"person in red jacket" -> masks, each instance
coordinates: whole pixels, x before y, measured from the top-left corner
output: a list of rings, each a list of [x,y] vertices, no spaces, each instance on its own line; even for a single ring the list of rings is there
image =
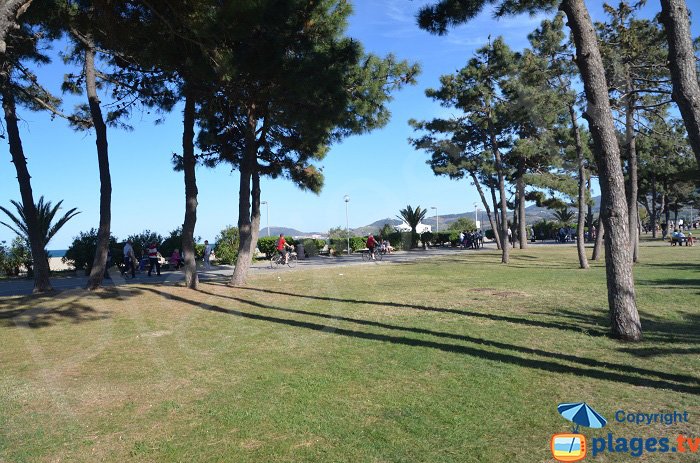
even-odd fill
[[[377,241],[375,239],[372,234],[370,234],[367,240],[366,245],[369,250],[370,255],[372,260],[376,260],[375,257],[375,249],[377,245]]]
[[[276,249],[281,256],[282,256],[283,262],[285,265],[287,263],[289,254],[286,250],[289,247],[291,247],[291,245],[287,244],[283,234],[281,233],[278,240],[277,239]]]

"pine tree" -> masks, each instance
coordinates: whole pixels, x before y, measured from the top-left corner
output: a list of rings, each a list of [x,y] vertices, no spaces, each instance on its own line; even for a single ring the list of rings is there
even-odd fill
[[[610,107],[604,69],[596,35],[589,13],[583,0],[543,0],[537,1],[481,0],[443,0],[420,11],[418,21],[420,26],[435,33],[446,33],[448,26],[465,22],[475,17],[486,4],[496,4],[497,15],[550,10],[557,6],[566,14],[572,38],[576,48],[576,62],[580,71],[588,104],[584,116],[588,122],[595,147],[594,152],[599,171],[602,196],[606,206],[601,215],[605,224],[606,268],[612,335],[623,339],[636,341],[642,338],[641,326],[636,305],[629,239],[627,207],[624,186],[624,179],[620,162],[620,154]]]

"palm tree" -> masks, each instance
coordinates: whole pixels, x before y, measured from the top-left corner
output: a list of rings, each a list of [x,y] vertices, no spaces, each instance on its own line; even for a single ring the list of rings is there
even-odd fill
[[[54,207],[50,201],[44,202],[44,198],[42,195],[36,205],[35,205],[40,233],[43,239],[44,249],[55,235],[71,218],[80,213],[77,208],[73,208],[66,212],[59,220],[54,223],[54,219],[63,202],[61,199]],[[28,243],[29,241],[29,231],[27,221],[27,213],[23,205],[17,201],[11,200],[11,201],[17,211],[16,215],[1,205],[0,210],[6,214],[10,219],[14,226],[0,220],[0,224],[9,228]]]
[[[401,219],[411,227],[411,248],[417,247],[417,228],[418,224],[422,221],[427,213],[427,210],[423,209],[418,205],[415,210],[409,205],[404,209],[400,210],[397,218]]]
[[[567,208],[565,207],[554,212],[554,217],[560,222],[565,225],[569,225],[573,219],[575,214]]]

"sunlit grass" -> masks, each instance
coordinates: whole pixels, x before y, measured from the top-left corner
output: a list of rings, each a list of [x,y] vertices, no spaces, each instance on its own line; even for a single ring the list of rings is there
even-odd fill
[[[502,266],[495,252],[456,252],[451,257],[407,263],[272,271],[255,276],[246,289],[232,289],[220,284],[204,284],[199,292],[163,285],[130,286],[94,294],[71,290],[54,297],[0,298],[0,461],[281,461],[530,462],[550,461],[549,436],[571,428],[556,412],[558,402],[586,401],[611,421],[607,429],[584,432],[589,436],[675,436],[680,433],[700,437],[700,248],[645,247],[635,273],[645,341],[632,345],[608,338],[607,300],[602,262],[587,271],[578,270],[575,249],[567,246],[514,250],[511,265]],[[690,411],[690,424],[641,427],[611,422],[617,409],[639,412]],[[691,461],[687,455],[647,454],[644,461]],[[595,461],[630,461],[629,455],[599,455]]]

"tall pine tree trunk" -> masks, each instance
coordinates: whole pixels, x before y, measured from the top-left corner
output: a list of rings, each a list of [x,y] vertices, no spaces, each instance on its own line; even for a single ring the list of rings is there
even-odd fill
[[[492,212],[484,193],[482,188],[474,172],[470,171],[469,173],[476,187],[487,215],[492,230],[497,230],[493,219]],[[500,237],[498,233],[494,233],[494,237],[496,242],[497,247],[500,251],[501,246]],[[483,223],[482,226],[483,229]]]
[[[248,270],[252,264],[253,253],[259,231],[259,181],[257,161],[257,149],[256,130],[258,119],[253,115],[254,107],[249,110],[245,139],[245,149],[240,167],[239,212],[238,224],[240,237],[239,250],[233,274],[229,285],[234,286],[240,286],[246,283]],[[253,230],[257,217],[257,229]]]
[[[85,83],[91,117],[95,130],[100,182],[100,214],[95,255],[88,281],[87,289],[96,289],[100,287],[104,277],[110,237],[111,215],[111,192],[112,192],[108,153],[107,130],[102,114],[97,89],[95,62],[95,45],[91,35],[86,35],[85,40]]]
[[[595,146],[594,152],[599,170],[602,195],[605,200],[605,207],[601,212],[605,228],[606,272],[612,335],[625,340],[637,341],[642,338],[641,324],[635,301],[635,293],[629,237],[627,203],[625,196],[624,179],[621,166],[619,148],[610,107],[607,82],[594,28],[589,14],[583,0],[563,0],[560,7],[566,14],[576,48],[576,61],[582,77],[587,101],[587,109],[585,114]]]
[[[497,199],[495,189],[492,183],[489,187],[490,188],[491,198],[494,210],[494,215],[496,228],[493,229],[494,233],[494,236],[496,236],[499,243],[503,244],[500,237],[500,206]]]
[[[655,173],[652,172],[651,177],[651,214],[652,238],[656,239],[657,237],[658,209],[657,208],[657,197],[656,178]]]
[[[30,247],[32,256],[34,276],[34,293],[40,293],[52,290],[49,278],[49,266],[45,254],[45,249],[44,237],[40,229],[31,184],[31,180],[23,150],[16,112],[16,104],[10,80],[10,71],[6,67],[0,74],[0,82],[6,126],[11,157],[16,170],[22,203],[26,216],[26,222]]]
[[[603,212],[599,212],[599,217],[596,232],[596,238],[593,249],[592,254],[591,260],[595,261],[600,259],[605,231],[604,223],[602,217],[602,213]],[[600,211],[603,209],[601,200],[601,206]]]
[[[239,206],[239,215],[238,224],[240,240],[238,253],[233,274],[229,284],[232,286],[240,286],[246,283],[248,269],[250,268],[252,260],[251,250],[252,240],[251,207],[251,181],[253,169],[250,161],[246,158],[240,167]]]
[[[194,152],[195,99],[191,91],[185,89],[185,105],[183,115],[183,167],[185,187],[185,213],[182,231],[182,249],[184,256],[185,284],[189,289],[197,289],[198,283],[198,278],[196,264],[194,234],[197,219],[198,191],[196,180],[196,160]]]
[[[518,206],[518,229],[519,249],[526,249],[527,247],[526,215],[525,206],[525,183],[524,178],[525,170],[523,165],[519,166],[518,177],[516,183],[516,194]]]
[[[501,221],[499,230],[500,234],[502,257],[502,263],[509,263],[509,245],[508,240],[507,201],[505,189],[505,178],[501,155],[494,129],[493,122],[489,117],[488,123],[491,147],[494,159],[498,180],[498,186],[500,197],[500,217]]]
[[[661,19],[664,25],[669,48],[668,60],[673,84],[672,98],[677,104],[684,121],[690,143],[696,157],[698,164],[700,164],[700,86],[698,82],[696,59],[690,28],[690,21],[687,6],[685,0],[661,0]]]
[[[628,215],[628,226],[630,234],[630,244],[632,251],[632,258],[633,262],[638,262],[639,244],[639,236],[638,229],[639,215],[637,203],[638,193],[638,164],[636,146],[636,136],[634,126],[634,106],[636,102],[632,92],[632,84],[628,68],[627,73],[627,94],[625,105],[625,144],[627,149],[628,167],[628,186],[627,193]]]
[[[577,200],[578,204],[577,239],[577,249],[580,267],[584,269],[590,268],[588,262],[585,249],[585,239],[584,235],[585,221],[585,206],[587,178],[585,168],[583,147],[578,126],[577,117],[574,106],[570,104],[569,111],[572,124],[572,130],[574,138],[577,157],[578,171],[578,196]]]

